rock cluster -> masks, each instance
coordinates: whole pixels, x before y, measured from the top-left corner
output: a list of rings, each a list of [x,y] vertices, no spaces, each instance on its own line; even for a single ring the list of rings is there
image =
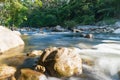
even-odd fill
[[[77,75],[82,73],[82,61],[79,54],[77,53],[79,53],[79,49],[75,48],[67,48],[63,47],[59,48],[54,47],[50,48],[45,49],[44,53],[42,54],[39,61],[38,60],[38,64],[45,67],[48,73],[49,71],[50,75],[60,77],[66,77],[74,75]]]
[[[13,59],[9,58],[6,60],[5,61],[5,62],[9,63],[7,64],[12,66],[2,65],[0,67],[0,80],[2,79],[19,80],[49,80],[45,77],[48,75],[50,75],[54,77],[69,77],[75,75],[81,75],[82,73],[82,59],[80,57],[79,52],[80,52],[78,48],[73,48],[59,47],[61,48],[54,47],[50,47],[52,48],[47,48],[44,50],[43,51],[39,50],[38,51],[36,50],[32,51],[29,55],[29,56],[22,57],[20,56],[13,57],[11,58]],[[39,60],[37,61],[37,65],[32,68],[30,67],[35,63],[34,61],[30,62],[29,64],[29,60],[32,61],[30,60],[35,60],[35,59]],[[33,57],[33,55],[36,56],[38,57]],[[15,67],[17,67],[17,70],[14,68]],[[47,75],[44,74],[48,73],[47,74]],[[14,67],[10,67],[13,66],[14,66]],[[15,78],[14,76],[15,73]],[[32,54],[32,58],[31,56]],[[31,64],[32,62],[32,65]],[[25,64],[27,65],[24,65]]]

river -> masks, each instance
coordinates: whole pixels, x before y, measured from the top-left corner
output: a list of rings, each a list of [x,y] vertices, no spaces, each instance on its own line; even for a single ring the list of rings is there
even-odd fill
[[[85,75],[84,79],[78,76],[75,76],[67,78],[62,78],[48,77],[48,80],[118,80],[120,79],[118,76],[118,71],[120,71],[120,34],[108,33],[93,33],[94,37],[95,38],[91,39],[80,37],[80,33],[64,32],[47,32],[43,33],[27,32],[26,35],[22,35],[22,37],[25,42],[24,51],[22,51],[23,49],[23,47],[15,49],[15,50],[7,52],[6,54],[2,55],[1,56],[0,62],[2,63],[6,63],[6,62],[6,58],[9,59],[8,57],[9,57],[16,55],[27,55],[25,54],[33,50],[37,50],[41,49],[42,50],[49,47],[75,47],[80,49],[80,52],[81,58],[86,58],[92,60],[94,63],[95,64],[91,66],[84,64],[83,65],[83,72]],[[29,63],[25,64],[31,66],[31,62],[29,61],[28,61]],[[16,64],[19,65],[17,61],[16,60]],[[8,63],[12,63],[9,61],[7,61]],[[8,55],[9,53],[9,56]],[[20,58],[21,60],[21,57]]]
[[[91,78],[82,79],[78,77],[71,77],[64,80],[68,80],[119,80],[118,75],[118,71],[120,71],[120,34],[109,33],[105,33],[97,34],[99,33],[94,34],[94,38],[92,39],[91,39],[80,37],[80,33],[64,32],[48,32],[50,33],[38,34],[40,33],[30,34],[28,35],[23,37],[24,41],[26,42],[25,51],[26,52],[33,50],[46,49],[44,48],[51,47],[55,47],[53,46],[60,47],[76,47],[80,49],[80,53],[81,57],[85,57],[94,60],[94,66],[90,66],[83,64],[83,68],[88,70],[86,74],[90,77],[93,77],[90,79]],[[59,79],[55,78],[53,78],[49,77],[49,80],[54,80],[52,79],[59,80]],[[60,79],[61,80],[63,80],[64,79]]]

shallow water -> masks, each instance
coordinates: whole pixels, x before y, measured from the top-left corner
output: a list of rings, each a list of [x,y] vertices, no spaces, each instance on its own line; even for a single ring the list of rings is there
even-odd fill
[[[49,80],[119,80],[119,78],[117,74],[120,69],[120,34],[109,33],[99,34],[94,34],[94,39],[89,39],[81,37],[79,33],[63,32],[51,32],[42,34],[40,33],[34,33],[30,32],[30,34],[28,33],[24,33],[28,35],[23,35],[22,37],[25,42],[26,45],[25,46],[24,52],[19,51],[19,50],[13,52],[21,52],[16,54],[21,54],[21,53],[25,54],[30,51],[35,50],[44,49],[50,47],[55,47],[53,46],[60,47],[76,47],[80,49],[80,52],[81,58],[86,58],[90,59],[94,61],[94,65],[92,66],[88,66],[90,65],[83,64],[83,73],[88,77],[81,78],[78,76],[75,77],[75,76],[68,78],[61,78],[63,79],[52,77],[48,77]],[[14,53],[12,52],[11,52],[9,53]]]
[[[19,46],[17,47],[7,51],[0,55],[0,64],[4,64],[5,62],[3,61],[7,58],[14,57],[12,56],[17,56],[24,55],[23,51],[24,53],[24,46]]]
[[[65,33],[57,32],[51,32],[53,33],[37,34],[31,34],[27,36],[28,38],[26,39],[24,38],[25,41],[27,41],[25,49],[25,52],[27,52],[31,50],[40,49],[44,49],[48,47],[54,46],[61,47],[76,47],[80,49],[80,53],[81,57],[88,57],[94,60],[95,64],[95,65],[91,67],[86,65],[82,67],[89,70],[87,72],[88,78],[84,78],[81,79],[80,77],[73,77],[65,79],[66,80],[100,80],[119,80],[118,76],[117,74],[119,70],[120,72],[120,35],[118,34],[110,33],[98,34],[94,34],[94,39],[89,39],[81,37],[79,33],[63,32]],[[59,79],[52,77],[54,78],[49,77],[49,80],[54,80],[52,79],[59,80]],[[91,78],[88,77],[93,77]],[[88,67],[85,67],[86,66]]]

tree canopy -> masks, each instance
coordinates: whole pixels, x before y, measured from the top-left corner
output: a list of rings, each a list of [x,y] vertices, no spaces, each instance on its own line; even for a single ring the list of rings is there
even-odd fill
[[[43,27],[47,26],[52,27],[52,26],[61,25],[65,26],[72,27],[78,24],[93,24],[99,21],[111,18],[119,19],[120,17],[120,4],[119,6],[120,0],[0,0],[0,25],[10,26],[21,27],[27,26],[36,27]]]

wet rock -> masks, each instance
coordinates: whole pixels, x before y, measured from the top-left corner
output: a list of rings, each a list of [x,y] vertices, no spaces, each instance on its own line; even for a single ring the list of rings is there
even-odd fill
[[[47,80],[46,76],[43,74],[39,72],[26,68],[25,69],[21,69],[21,74],[18,80]]]
[[[59,25],[58,25],[51,30],[57,32],[62,32],[66,30]]]
[[[82,33],[78,36],[83,37],[87,36],[85,35],[87,34]]]
[[[82,63],[87,65],[92,66],[94,65],[94,61],[90,59],[84,58],[82,58]]]
[[[0,26],[0,52],[4,52],[8,50],[16,47],[22,45],[24,45],[24,43],[22,39],[21,40],[20,36],[16,35],[15,33],[8,29],[2,26]]]
[[[73,29],[74,34],[75,33],[79,33],[84,32],[82,30],[78,29]]]
[[[35,68],[36,71],[42,72],[42,73],[46,71],[45,67],[40,65],[37,65]]]
[[[41,50],[33,50],[33,51],[27,54],[27,56],[31,57],[40,56],[42,55],[43,51]]]
[[[6,79],[15,80],[14,75],[14,74],[16,71],[17,70],[13,67],[9,66],[3,64],[3,66],[1,63],[0,68],[0,80],[2,79]]]
[[[93,38],[93,34],[88,34],[84,37],[87,38]]]
[[[82,61],[79,54],[79,49],[75,48],[67,48],[63,47],[59,48],[54,47],[50,48],[45,49],[44,53],[42,54],[38,63],[39,64],[43,66],[45,66],[46,70],[53,76],[62,77],[62,76],[66,77],[74,75],[78,75],[82,73]]]

